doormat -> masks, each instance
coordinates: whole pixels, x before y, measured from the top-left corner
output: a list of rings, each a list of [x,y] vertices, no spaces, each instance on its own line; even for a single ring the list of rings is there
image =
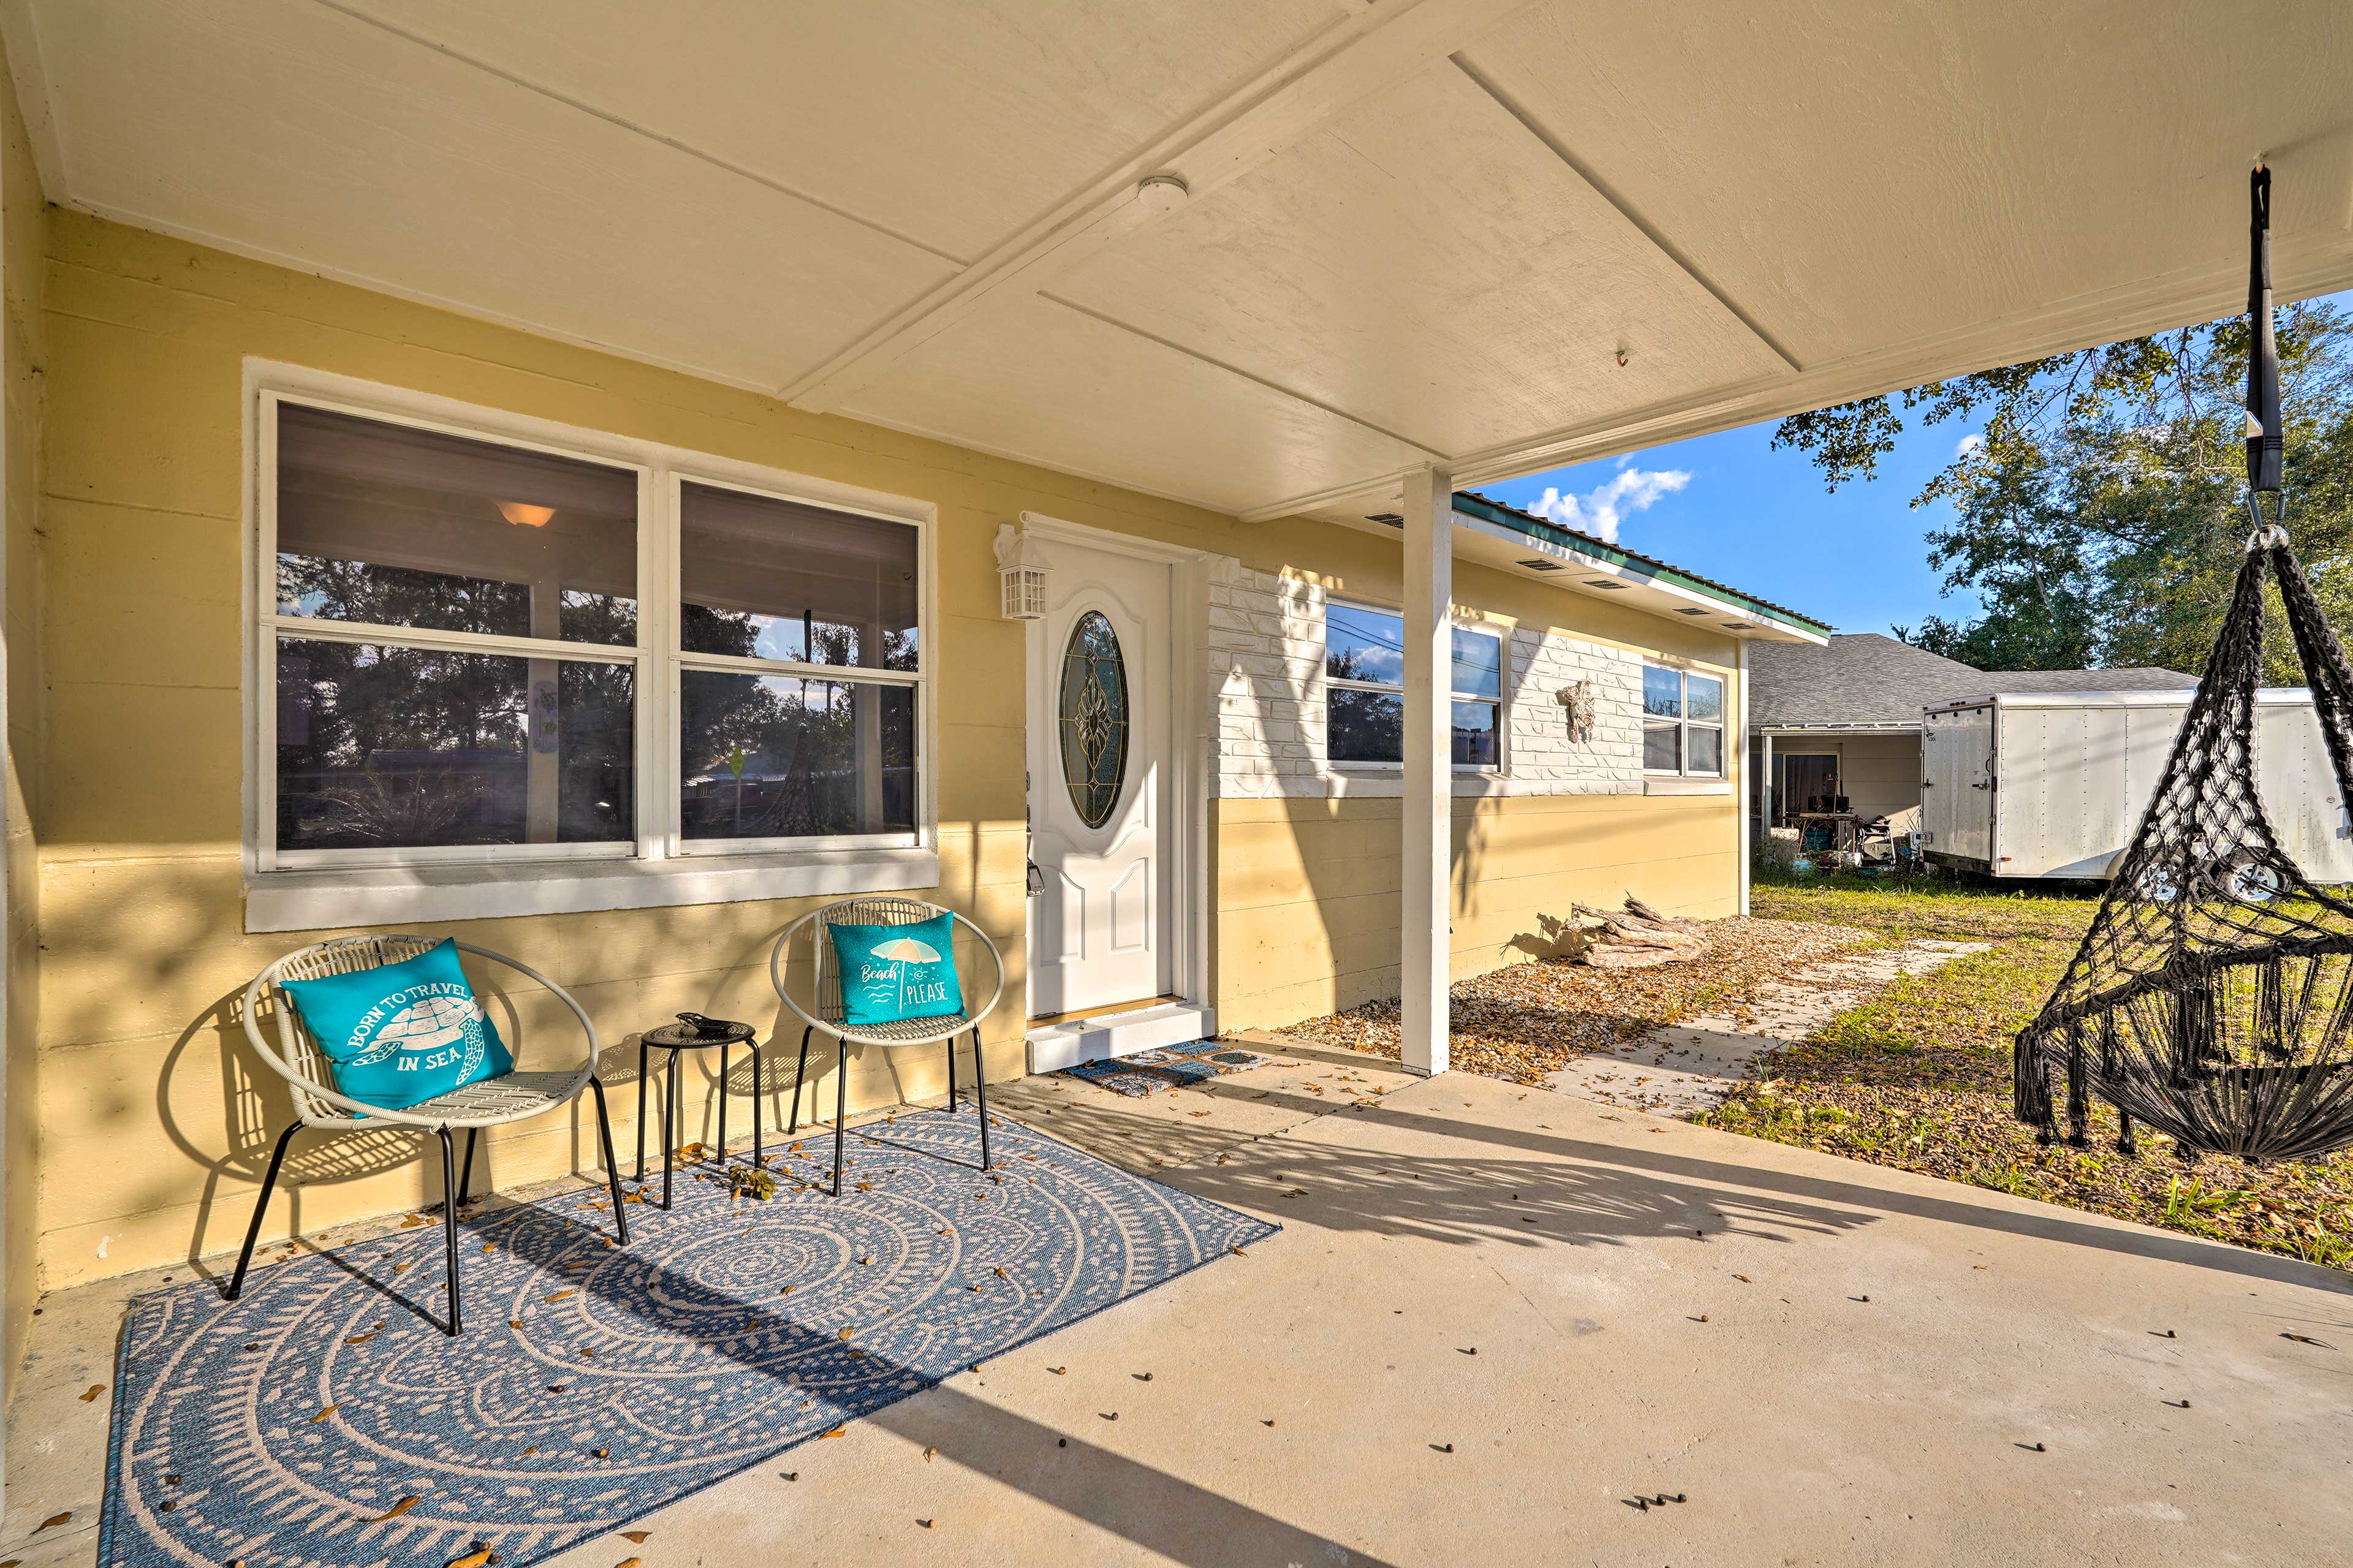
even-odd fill
[[[1065,1074],[1128,1097],[1142,1097],[1161,1089],[1172,1089],[1268,1063],[1272,1058],[1211,1040],[1086,1062],[1062,1070]]]
[[[132,1302],[120,1345],[98,1563],[111,1568],[242,1563],[248,1568],[436,1568],[495,1552],[498,1568],[525,1568],[1019,1346],[1255,1243],[1279,1227],[1130,1173],[1014,1122],[991,1130],[997,1173],[980,1172],[977,1116],[934,1110],[850,1134],[852,1164],[842,1197],[792,1187],[828,1178],[832,1139],[810,1140],[813,1155],[770,1157],[786,1187],[774,1201],[734,1201],[718,1183],[684,1183],[672,1211],[630,1204],[631,1246],[609,1246],[610,1211],[598,1191],[572,1192],[459,1221],[466,1332],[443,1335],[442,1234],[430,1225],[257,1269],[235,1303],[206,1280],[173,1287]]]

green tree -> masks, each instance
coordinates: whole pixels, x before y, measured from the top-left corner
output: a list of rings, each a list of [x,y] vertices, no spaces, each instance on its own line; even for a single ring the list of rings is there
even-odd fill
[[[1872,476],[1907,425],[1979,426],[1912,503],[1950,502],[1953,524],[1929,532],[1930,564],[1945,569],[1947,589],[1975,589],[1985,613],[1965,625],[1936,618],[1898,634],[1931,650],[1994,670],[2149,665],[2199,671],[2224,613],[2250,525],[2244,505],[2243,397],[2249,336],[2244,318],[2235,318],[2058,355],[1815,411],[1782,421],[1773,443],[1806,453],[1831,488]],[[2333,619],[2353,626],[2353,318],[2326,303],[2291,305],[2278,316],[2290,529],[2295,548]],[[2274,597],[2264,678],[2283,684],[2301,679]]]

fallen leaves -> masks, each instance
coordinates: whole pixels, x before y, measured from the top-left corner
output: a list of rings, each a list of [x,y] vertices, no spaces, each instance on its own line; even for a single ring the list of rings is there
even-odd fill
[[[1450,995],[1450,1055],[1454,1067],[1529,1087],[1580,1057],[1612,1048],[1808,963],[1872,942],[1870,935],[1848,927],[1780,920],[1736,918],[1710,922],[1704,929],[1707,950],[1690,962],[1641,970],[1602,970],[1556,960],[1514,963],[1452,987]],[[1398,1003],[1391,998],[1277,1031],[1285,1037],[1398,1058]]]
[[[551,1304],[562,1301],[572,1298],[578,1294],[577,1289],[567,1289],[544,1296],[543,1301]]]
[[[326,1406],[310,1419],[309,1424],[319,1424],[324,1422],[340,1408],[340,1404]]]
[[[402,1497],[388,1510],[366,1521],[372,1523],[385,1522],[399,1518],[415,1507],[422,1500],[420,1496],[412,1494]]]
[[[86,1392],[78,1397],[80,1402],[89,1403],[95,1401],[104,1391],[105,1385],[94,1383]]]
[[[2279,1337],[2296,1342],[2319,1348],[2333,1350],[2337,1348],[2332,1344],[2303,1334],[2293,1332],[2282,1332]]]
[[[344,1337],[343,1342],[347,1345],[364,1344],[377,1337],[377,1331],[372,1331],[367,1332]]]
[[[635,1544],[642,1545],[649,1537],[652,1532],[645,1530],[630,1530],[616,1532],[620,1536]]]
[[[49,1529],[62,1526],[69,1522],[73,1517],[73,1512],[69,1510],[52,1516],[43,1521],[33,1533],[37,1534]]]
[[[829,1439],[843,1436],[846,1431],[846,1425],[839,1425],[830,1430],[819,1435],[818,1440]]]
[[[487,1548],[477,1549],[449,1561],[445,1568],[483,1568],[493,1561],[494,1553]]]

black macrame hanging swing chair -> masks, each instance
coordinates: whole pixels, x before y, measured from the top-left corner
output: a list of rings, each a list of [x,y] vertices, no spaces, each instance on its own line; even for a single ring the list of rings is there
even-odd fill
[[[2171,1136],[2184,1159],[2221,1152],[2253,1162],[2316,1158],[2353,1143],[2353,902],[2343,890],[2313,884],[2282,848],[2257,792],[2253,742],[2267,573],[2275,578],[2330,760],[2338,803],[2353,804],[2353,671],[2287,544],[2279,388],[2269,270],[2269,171],[2253,173],[2247,463],[2253,531],[2230,607],[2149,806],[2065,975],[2014,1048],[2015,1114],[2055,1139],[2055,1080],[2064,1072],[2071,1142],[2086,1143],[2091,1096],[2108,1101],[2120,1115],[2120,1149],[2132,1152],[2136,1122]]]

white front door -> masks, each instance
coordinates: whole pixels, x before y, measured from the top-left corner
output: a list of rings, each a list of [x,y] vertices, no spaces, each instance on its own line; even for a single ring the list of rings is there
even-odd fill
[[[1171,991],[1168,874],[1171,868],[1169,658],[1174,574],[1166,563],[1057,541],[1050,545],[1047,616],[1029,625],[1028,749],[1031,857],[1038,872],[1031,899],[1029,994],[1033,1017],[1152,999]]]

